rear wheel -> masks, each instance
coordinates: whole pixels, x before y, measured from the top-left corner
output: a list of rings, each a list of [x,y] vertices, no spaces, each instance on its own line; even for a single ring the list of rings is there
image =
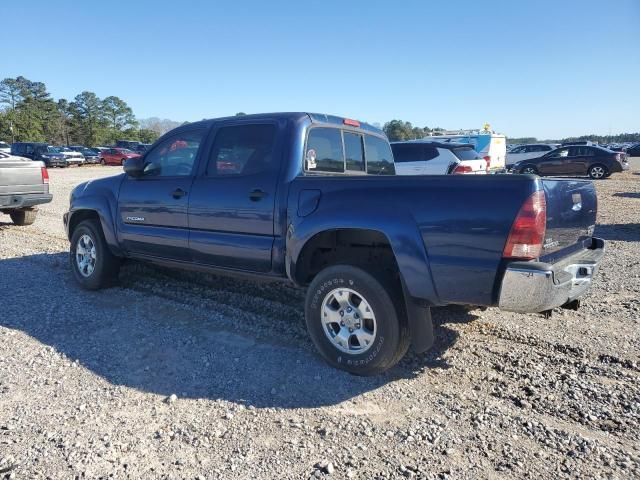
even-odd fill
[[[95,290],[110,286],[114,283],[117,278],[120,266],[120,260],[111,253],[107,245],[99,223],[95,220],[87,220],[80,223],[73,231],[70,248],[70,265],[76,280],[84,289]]]
[[[314,344],[323,358],[334,367],[359,375],[371,375],[383,372],[397,363],[407,351],[409,344],[409,336],[402,305],[393,301],[403,297],[386,278],[378,278],[359,268],[348,265],[336,265],[321,271],[314,279],[307,292],[305,313],[307,329]]]
[[[106,165],[105,160],[106,159],[102,158],[100,159],[100,163],[103,167],[104,166]]]
[[[599,164],[595,164],[590,167],[588,173],[590,178],[595,179],[595,180],[602,179],[608,176],[609,175],[608,170],[604,165]]]
[[[121,165],[124,166],[126,159],[127,158],[123,158],[122,160],[121,158]]]
[[[530,165],[526,165],[521,169],[521,173],[526,174],[538,174],[538,170],[534,166]]]
[[[15,225],[23,226],[30,225],[34,223],[37,215],[37,210],[29,208],[29,209],[14,210],[10,212],[10,217]]]

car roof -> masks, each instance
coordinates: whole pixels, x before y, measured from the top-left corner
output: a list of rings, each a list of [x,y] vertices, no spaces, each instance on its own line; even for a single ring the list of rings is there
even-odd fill
[[[412,145],[410,144],[433,146],[433,147],[449,149],[449,150],[459,148],[469,148],[473,149],[476,147],[472,144],[468,143],[460,143],[456,142],[448,143],[426,140],[415,140],[396,142],[391,142],[391,145]]]
[[[296,112],[274,112],[270,113],[249,114],[240,116],[231,116],[216,118],[202,120],[177,127],[171,132],[179,132],[184,128],[203,127],[207,128],[215,123],[220,122],[234,120],[252,120],[281,119],[298,120],[306,117],[310,119],[313,124],[328,124],[333,126],[354,127],[344,123],[344,119],[349,119],[349,117],[343,117],[318,113]],[[364,122],[356,120],[360,126],[354,128],[378,134],[384,135],[382,130]]]

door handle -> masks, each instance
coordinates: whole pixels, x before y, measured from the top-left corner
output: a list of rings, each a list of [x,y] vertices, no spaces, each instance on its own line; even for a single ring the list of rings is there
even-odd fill
[[[188,193],[180,188],[177,188],[172,194],[173,198],[175,199],[179,199],[183,197]]]
[[[252,191],[251,190],[249,197],[251,201],[258,201],[265,197],[267,193],[261,190],[257,189]]]

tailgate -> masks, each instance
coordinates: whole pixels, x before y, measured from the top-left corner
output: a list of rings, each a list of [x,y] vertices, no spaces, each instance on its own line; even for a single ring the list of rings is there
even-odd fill
[[[595,187],[591,181],[584,180],[542,179],[546,198],[547,212],[547,220],[545,238],[543,246],[542,258],[549,262],[554,257],[566,254],[573,250],[581,248],[584,241],[591,238],[595,227],[597,207],[597,199]]]
[[[0,195],[6,194],[29,193],[42,193],[45,191],[43,183],[41,169],[43,165],[41,162],[34,162],[30,160],[0,159]]]

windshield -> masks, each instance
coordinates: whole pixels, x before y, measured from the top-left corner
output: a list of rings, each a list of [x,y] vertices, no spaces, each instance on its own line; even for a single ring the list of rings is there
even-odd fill
[[[0,142],[0,148],[9,148],[10,146],[10,145],[4,142]]]
[[[81,149],[81,153],[85,154],[86,155],[96,155],[97,153],[98,152],[94,150],[89,148],[83,148],[85,149]]]
[[[128,149],[122,148],[120,150],[121,153],[131,154],[136,153]]]
[[[55,147],[50,146],[48,147],[47,148],[47,152],[50,153],[60,153],[59,149]]]

